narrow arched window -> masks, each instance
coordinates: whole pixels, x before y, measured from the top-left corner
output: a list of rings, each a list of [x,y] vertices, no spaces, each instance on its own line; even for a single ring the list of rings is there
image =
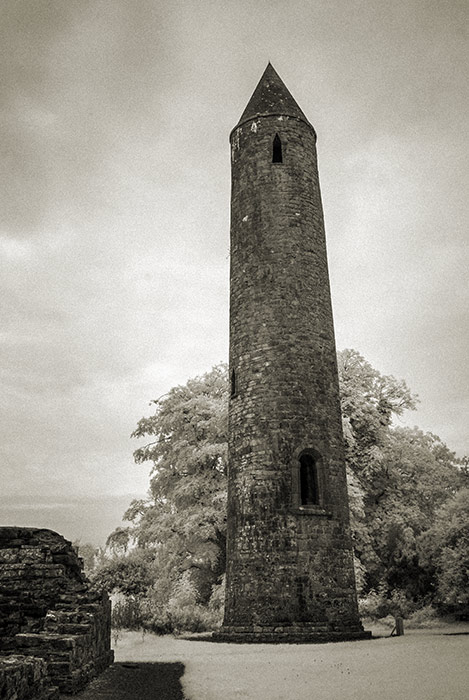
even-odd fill
[[[236,394],[236,377],[234,369],[233,369],[231,373],[231,397],[235,396]]]
[[[310,454],[306,453],[301,455],[299,459],[300,465],[300,501],[301,505],[319,505],[318,472],[315,458]]]
[[[276,134],[273,141],[272,162],[275,163],[283,163],[282,152],[282,144],[280,138],[278,134]]]

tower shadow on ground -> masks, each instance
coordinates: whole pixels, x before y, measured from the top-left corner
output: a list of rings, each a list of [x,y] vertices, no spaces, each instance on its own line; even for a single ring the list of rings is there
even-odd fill
[[[129,663],[121,662],[109,667],[103,674],[91,682],[85,690],[74,697],[78,700],[128,700],[177,700],[185,700],[180,679],[184,673],[184,665],[180,663]],[[62,700],[70,696],[60,696]]]

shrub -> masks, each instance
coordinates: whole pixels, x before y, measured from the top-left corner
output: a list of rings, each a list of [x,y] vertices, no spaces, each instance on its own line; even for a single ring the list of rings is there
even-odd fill
[[[432,605],[427,605],[415,611],[408,617],[407,625],[412,628],[424,628],[437,626],[440,622],[437,612]]]
[[[151,551],[137,549],[132,551],[124,556],[114,557],[102,563],[102,565],[93,572],[92,580],[95,585],[105,589],[111,593],[116,592],[122,593],[130,598],[145,595],[148,589],[152,584],[154,580],[154,575],[152,567],[154,556]]]
[[[361,617],[369,618],[373,620],[378,619],[384,615],[383,611],[383,602],[382,597],[376,590],[372,589],[366,596],[358,600],[359,613]]]
[[[215,611],[201,605],[198,601],[198,595],[194,584],[191,579],[189,571],[185,571],[175,586],[173,594],[169,600],[167,608],[172,626],[173,632],[200,632],[210,630],[214,628],[217,615]]]
[[[388,616],[408,618],[416,609],[417,605],[407,597],[404,591],[396,589],[390,592],[387,591],[385,586],[381,586],[377,591],[372,589],[366,597],[359,599],[359,612],[361,616],[376,620],[384,618]]]
[[[214,585],[212,588],[212,593],[208,605],[209,610],[218,615],[218,626],[222,622],[224,610],[225,592],[225,585],[226,577],[227,576],[223,575],[219,584]]]
[[[221,624],[223,613],[224,591],[224,577],[219,584],[213,586],[212,593],[208,605],[202,605],[199,600],[199,595],[188,571],[185,571],[175,585],[169,599],[157,588],[150,588],[145,596],[130,596],[120,595],[114,596],[115,600],[112,612],[112,625],[115,630],[126,629],[134,630],[139,629],[147,630],[159,635],[173,633],[190,632],[194,633],[214,630]]]
[[[111,613],[111,625],[113,629],[121,629],[136,630],[141,629],[144,624],[144,617],[142,613],[142,607],[141,602],[138,598],[134,598],[121,596],[113,603]]]

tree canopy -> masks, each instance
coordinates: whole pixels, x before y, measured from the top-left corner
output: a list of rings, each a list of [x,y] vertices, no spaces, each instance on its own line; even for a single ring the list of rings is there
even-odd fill
[[[433,572],[436,579],[436,598],[439,605],[444,611],[469,613],[469,487],[464,487],[455,494],[453,498],[448,499],[438,510],[434,521],[430,528],[421,535],[419,543],[420,555],[423,563]]]
[[[418,541],[420,536],[432,526],[438,509],[464,485],[466,477],[460,461],[437,436],[417,429],[397,426],[392,421],[407,409],[414,409],[417,400],[404,381],[382,375],[354,350],[339,352],[338,360],[352,524],[356,555],[364,571],[363,590],[380,589],[390,597],[393,591],[400,591],[412,602],[426,599],[434,593],[435,583],[431,568],[419,558]]]
[[[360,591],[363,595],[378,588],[384,598],[395,599],[396,592],[412,606],[431,602],[440,605],[466,600],[459,592],[467,577],[467,551],[468,535],[462,523],[467,512],[468,474],[463,464],[436,435],[394,424],[405,410],[414,409],[417,400],[404,381],[380,374],[356,350],[346,350],[338,354],[338,360],[352,529]],[[153,582],[151,588],[160,605],[168,605],[179,590],[189,591],[198,604],[207,605],[214,591],[220,606],[218,588],[225,566],[228,379],[226,365],[220,364],[202,376],[191,379],[153,402],[155,413],[139,421],[132,437],[149,440],[134,453],[137,463],[151,461],[152,467],[148,499],[132,502],[124,517],[130,526],[113,532],[107,542],[116,557],[135,563],[140,556],[136,581],[126,575],[128,586],[147,586],[149,575]],[[126,565],[116,564],[103,574],[112,584]],[[451,537],[444,529],[445,520],[454,523]]]
[[[160,575],[167,580],[177,581],[185,570],[190,570],[201,600],[208,600],[213,585],[224,571],[226,493],[227,427],[228,389],[226,365],[219,365],[201,377],[190,379],[185,386],[174,387],[166,396],[152,403],[157,407],[153,416],[140,420],[132,437],[153,439],[135,452],[135,458],[138,463],[150,460],[153,464],[150,483],[150,498],[146,501],[133,502],[124,517],[132,523],[131,532],[139,547],[153,549]]]

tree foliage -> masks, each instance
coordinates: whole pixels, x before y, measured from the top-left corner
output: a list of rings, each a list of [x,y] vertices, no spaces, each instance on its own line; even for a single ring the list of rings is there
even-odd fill
[[[155,579],[155,573],[153,569],[154,560],[150,553],[144,550],[137,549],[124,556],[116,556],[105,562],[93,576],[94,583],[111,593],[121,593],[127,596],[140,596],[145,595],[153,584]]]
[[[150,497],[148,501],[133,502],[125,516],[133,525],[133,535],[140,547],[153,549],[161,577],[176,583],[187,569],[191,571],[191,578],[202,600],[207,601],[213,585],[224,571],[226,490],[227,428],[228,389],[226,365],[219,365],[203,376],[188,381],[186,385],[173,388],[164,399],[153,402],[156,407],[154,415],[140,421],[132,437],[153,439],[134,453],[137,463],[149,460],[153,462],[150,485]]]
[[[464,484],[465,474],[458,459],[436,435],[394,425],[393,420],[406,410],[414,408],[417,400],[404,381],[382,375],[354,350],[344,350],[338,359],[352,524],[356,555],[364,568],[363,591],[379,590],[390,597],[399,590],[412,602],[424,601],[435,592],[435,581],[431,568],[419,558],[418,539],[434,522],[436,510]]]
[[[455,603],[462,599],[459,592],[467,578],[466,558],[467,534],[462,525],[463,506],[458,491],[468,483],[467,469],[436,435],[394,425],[405,410],[414,408],[417,400],[404,381],[380,374],[355,350],[346,350],[338,354],[338,360],[352,529],[360,590],[364,594],[375,591],[387,601],[408,601],[410,605],[424,604],[434,599]],[[130,525],[111,534],[107,543],[116,558],[100,576],[119,591],[146,591],[164,621],[161,626],[168,630],[168,614],[175,615],[175,605],[186,607],[178,619],[192,619],[194,628],[201,623],[203,606],[219,609],[220,585],[225,566],[228,377],[226,365],[218,365],[205,375],[189,380],[186,385],[175,387],[154,402],[155,414],[140,420],[132,437],[148,440],[134,455],[138,463],[149,461],[153,464],[148,499],[132,502],[125,516]],[[459,536],[454,540],[443,538],[443,521],[453,517]],[[137,565],[134,577],[128,573],[131,563]],[[429,542],[440,543],[437,550],[431,550]]]
[[[464,487],[441,506],[432,525],[420,538],[419,545],[421,558],[428,568],[433,570],[437,580],[437,591],[436,602],[443,611],[469,613],[469,487]]]

